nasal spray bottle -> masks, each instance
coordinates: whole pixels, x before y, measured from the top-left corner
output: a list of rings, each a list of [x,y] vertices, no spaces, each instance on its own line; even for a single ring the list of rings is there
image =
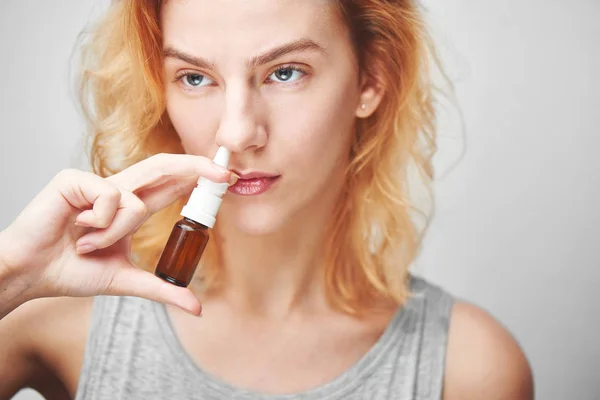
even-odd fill
[[[209,234],[208,229],[213,228],[216,216],[221,204],[222,198],[228,188],[228,183],[215,183],[201,177],[188,202],[181,212],[183,218],[175,224],[155,270],[155,275],[170,283],[186,288],[190,283],[202,255],[209,240]],[[229,163],[230,153],[226,148],[220,146],[213,160],[215,164],[227,168]]]

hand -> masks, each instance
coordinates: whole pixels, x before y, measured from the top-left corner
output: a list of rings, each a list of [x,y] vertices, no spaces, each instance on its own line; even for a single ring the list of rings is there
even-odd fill
[[[103,178],[91,173],[75,170],[63,170],[48,184],[1,235],[4,246],[0,247],[0,257],[9,276],[18,276],[21,283],[34,297],[114,295],[136,296],[174,305],[196,315],[201,313],[201,303],[190,290],[172,285],[137,267],[130,260],[130,237],[151,214],[171,204],[183,195],[190,193],[200,176],[215,182],[223,183],[232,180],[235,175],[204,157],[188,155],[159,154],[138,163],[111,177]]]

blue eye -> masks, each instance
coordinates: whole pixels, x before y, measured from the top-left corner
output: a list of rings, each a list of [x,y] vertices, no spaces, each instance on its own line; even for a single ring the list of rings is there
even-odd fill
[[[303,71],[296,67],[292,66],[285,67],[279,68],[272,73],[269,77],[270,80],[274,80],[276,82],[285,83],[297,81],[297,80],[302,78],[305,74]]]
[[[188,72],[181,75],[178,79],[182,82],[185,87],[190,88],[195,88],[204,86],[209,85],[214,82],[202,74]]]

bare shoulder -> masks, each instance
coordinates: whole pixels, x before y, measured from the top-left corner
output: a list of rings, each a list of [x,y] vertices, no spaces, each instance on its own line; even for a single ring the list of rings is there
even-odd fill
[[[530,400],[534,398],[533,380],[531,368],[520,346],[508,331],[495,319],[488,313],[480,308],[471,304],[463,302],[458,302],[454,305],[450,322],[446,366],[446,372],[444,380],[444,400],[477,400],[482,399],[511,400]]]
[[[49,399],[59,399],[74,396],[81,367],[88,333],[93,302],[93,298],[70,298],[64,297],[38,299],[27,302],[19,307],[0,321],[0,341],[7,350],[5,359],[0,362],[0,371],[11,376],[11,390],[17,390],[23,387],[31,387],[39,391]],[[0,390],[0,400],[7,394]]]

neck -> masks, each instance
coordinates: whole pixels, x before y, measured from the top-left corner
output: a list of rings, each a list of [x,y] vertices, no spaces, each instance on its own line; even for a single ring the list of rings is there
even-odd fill
[[[322,223],[323,219],[314,217],[308,218],[298,216],[277,231],[267,235],[248,235],[219,227],[219,233],[225,284],[222,288],[222,293],[233,306],[243,308],[246,312],[278,315],[284,315],[301,308],[312,308],[324,304],[324,292],[322,288],[322,275],[324,260],[325,227]]]
[[[295,311],[306,310],[312,312],[328,308],[323,284],[327,228],[338,199],[334,189],[326,197],[317,200],[291,217],[275,232],[263,235],[256,235],[244,233],[235,228],[234,222],[222,217],[217,232],[219,239],[220,251],[224,280],[216,295],[226,300],[230,305],[248,313],[283,317]]]

